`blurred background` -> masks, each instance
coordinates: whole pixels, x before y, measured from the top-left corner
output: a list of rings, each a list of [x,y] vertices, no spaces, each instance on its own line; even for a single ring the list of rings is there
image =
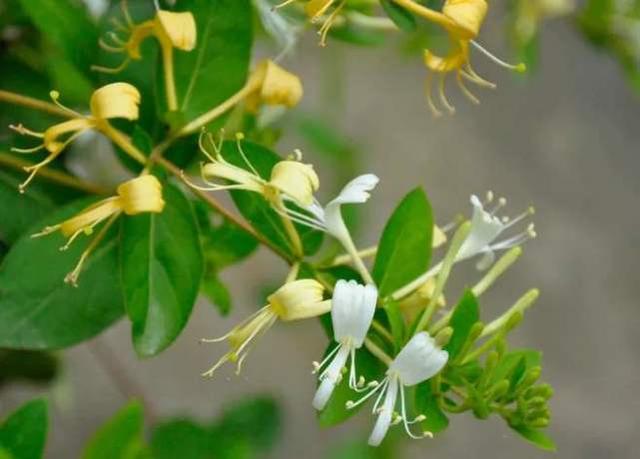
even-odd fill
[[[637,458],[636,436],[640,426],[640,405],[635,397],[640,377],[637,354],[640,344],[640,311],[636,293],[640,255],[639,174],[640,101],[626,80],[617,61],[587,44],[570,19],[545,22],[538,45],[539,57],[536,71],[520,80],[477,55],[473,58],[477,72],[498,83],[496,91],[475,91],[483,103],[472,107],[452,83],[448,93],[458,112],[452,117],[432,118],[422,94],[425,70],[419,58],[398,52],[398,42],[372,48],[356,47],[332,40],[326,48],[317,47],[317,36],[310,31],[284,62],[305,84],[305,100],[294,115],[320,117],[341,135],[342,146],[356,152],[356,160],[344,168],[350,172],[374,172],[382,180],[361,215],[358,240],[361,246],[373,244],[396,203],[415,185],[425,186],[439,223],[446,223],[459,213],[469,214],[469,194],[491,190],[508,198],[508,213],[513,216],[533,203],[538,238],[526,245],[524,256],[482,300],[483,318],[491,318],[510,306],[527,288],[538,287],[543,293],[513,337],[515,345],[543,350],[543,378],[555,387],[551,433],[558,445],[557,458]],[[144,399],[149,415],[167,417],[186,416],[209,420],[248,395],[273,395],[282,409],[280,436],[267,458],[372,458],[356,441],[365,440],[374,421],[365,410],[339,428],[319,429],[311,403],[315,385],[310,363],[321,355],[327,342],[319,324],[312,321],[275,326],[252,351],[239,378],[228,367],[208,381],[198,375],[224,352],[224,345],[198,345],[198,338],[219,336],[256,308],[265,287],[276,284],[287,268],[264,250],[258,254],[221,274],[234,296],[234,311],[225,319],[204,300],[200,300],[185,332],[169,350],[150,360],[138,361],[130,345],[130,326],[123,320],[97,339],[59,353],[64,360],[59,380],[50,388],[12,384],[0,387],[0,413],[7,413],[38,392],[52,395],[53,418],[46,457],[54,459],[76,457],[91,434],[133,394]],[[453,416],[451,428],[434,440],[398,442],[393,457],[532,459],[550,456],[519,440],[499,418],[479,423],[470,415]],[[303,126],[295,125],[278,145],[282,154],[301,147],[308,160],[317,162],[325,199],[349,177],[334,174],[341,161],[316,153]],[[481,42],[501,56],[509,56],[500,14],[490,15]],[[457,266],[448,297],[454,298],[477,276],[472,264]],[[257,54],[271,53],[267,47]]]

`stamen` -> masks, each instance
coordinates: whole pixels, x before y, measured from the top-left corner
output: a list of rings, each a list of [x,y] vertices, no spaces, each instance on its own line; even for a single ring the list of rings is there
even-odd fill
[[[346,409],[352,409],[362,404],[378,391],[383,389],[387,386],[388,382],[388,378],[385,378],[383,382],[377,385],[371,390],[362,397],[355,402],[351,400],[347,401],[345,405]]]
[[[118,36],[116,32],[111,31],[107,33],[107,36],[116,44],[120,46],[125,47],[127,46],[127,42],[123,40]]]
[[[339,343],[335,348],[330,351],[327,355],[320,363],[314,362],[313,361],[314,370],[311,374],[316,374],[319,370],[327,364],[339,350],[342,347]]]
[[[462,69],[460,70],[467,79],[482,87],[486,87],[490,89],[494,89],[498,86],[492,82],[487,80],[479,75],[472,67],[468,61],[466,70]]]
[[[433,101],[432,94],[432,85],[433,73],[429,72],[426,79],[425,84],[425,91],[428,105],[434,117],[441,117],[442,115],[441,111],[437,109],[437,108]]]
[[[10,129],[21,135],[27,135],[38,138],[44,138],[44,133],[33,131],[25,127],[21,123],[17,125],[9,125],[9,129]]]
[[[493,201],[494,197],[494,195],[493,191],[489,190],[486,193],[485,202],[482,204],[485,205],[485,206]]]
[[[221,366],[229,360],[231,356],[230,352],[221,357],[210,369],[201,374],[201,376],[206,377],[213,377],[214,372]]]
[[[79,118],[84,118],[84,115],[81,114],[65,106],[59,102],[59,99],[60,95],[58,91],[52,90],[49,94],[54,104],[63,110]]]
[[[123,16],[125,20],[129,27],[134,27],[134,23],[129,13],[128,8],[128,4],[127,0],[122,0],[121,3],[121,8]]]
[[[477,105],[481,104],[478,98],[467,88],[462,79],[463,74],[459,71],[456,75],[456,80],[458,84],[458,85],[462,92],[473,104]]]
[[[415,422],[408,422],[407,419],[406,413],[405,394],[404,387],[401,383],[400,387],[401,407],[402,418],[405,431],[410,438],[415,439],[421,439],[427,436],[432,436],[431,432],[423,432],[419,435],[413,434],[409,426]],[[415,419],[417,419],[421,416],[419,416]]]
[[[298,0],[284,0],[284,1],[278,4],[271,7],[271,11],[275,11],[275,10],[286,6]]]
[[[442,103],[448,111],[450,115],[455,114],[455,108],[448,100],[446,96],[445,89],[445,84],[446,74],[442,73],[440,76],[439,87],[439,93],[440,99]]]
[[[241,155],[243,160],[253,173],[256,177],[262,178],[260,175],[257,171],[249,161],[241,145],[241,141],[244,140],[244,134],[242,133],[237,133],[236,136],[236,140],[238,149]]]
[[[219,152],[216,148],[216,144],[212,139],[211,133],[206,132],[205,128],[203,128],[198,138],[198,143],[200,151],[213,163],[217,162],[217,160],[211,156],[204,145],[204,139],[206,138],[212,145],[216,154],[216,156],[220,156]],[[202,163],[201,166],[202,168]]]
[[[115,28],[124,32],[129,32],[129,30],[118,18],[114,17],[113,16],[110,20],[110,21]]]
[[[112,68],[101,66],[94,65],[90,66],[91,70],[100,72],[104,73],[113,74],[118,73],[127,67],[131,59],[128,56],[119,66]]]
[[[494,216],[496,212],[505,206],[506,206],[507,201],[505,197],[502,197],[498,199],[498,203],[494,206],[494,208],[489,211],[489,215]]]
[[[10,150],[13,152],[28,154],[36,152],[41,150],[44,148],[44,144],[31,148],[22,148],[12,147]]]
[[[457,214],[451,221],[440,227],[441,231],[445,233],[449,232],[459,225],[463,220],[464,222],[464,216],[461,214]]]
[[[99,46],[104,50],[111,53],[119,53],[124,52],[125,48],[123,47],[118,47],[107,44],[101,37],[98,42]]]
[[[322,47],[326,46],[326,38],[329,31],[337,17],[339,13],[346,3],[346,0],[342,0],[342,2],[338,5],[335,8],[329,16],[325,21],[322,26],[318,32],[321,35],[320,44]]]
[[[510,64],[500,59],[491,53],[474,40],[470,40],[471,44],[482,53],[495,63],[503,67],[517,72],[522,73],[526,71],[526,66],[523,62],[515,65],[514,64]]]
[[[527,210],[523,212],[519,215],[514,218],[509,220],[507,224],[505,225],[504,229],[506,229],[512,226],[522,220],[530,216],[535,214],[535,208],[531,205]]]
[[[280,215],[290,219],[294,222],[299,224],[323,232],[327,229],[323,226],[319,226],[319,223],[312,219],[312,218],[299,213],[287,207],[283,210],[276,206],[272,206],[273,210]]]

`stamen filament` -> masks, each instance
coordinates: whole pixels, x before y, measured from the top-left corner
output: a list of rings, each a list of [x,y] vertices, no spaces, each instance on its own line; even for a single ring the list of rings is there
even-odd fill
[[[495,63],[505,68],[521,73],[526,71],[526,66],[523,62],[515,65],[514,64],[510,64],[500,59],[491,53],[474,40],[471,40],[470,43],[477,49]]]

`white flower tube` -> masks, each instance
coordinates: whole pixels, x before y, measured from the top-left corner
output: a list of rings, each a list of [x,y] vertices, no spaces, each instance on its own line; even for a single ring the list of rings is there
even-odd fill
[[[349,386],[356,391],[358,385],[355,361],[355,353],[363,344],[367,333],[372,322],[377,300],[377,289],[372,285],[361,285],[354,281],[339,280],[335,286],[332,302],[331,313],[335,340],[339,345],[320,363],[315,363],[316,373],[330,361],[319,377],[320,384],[313,400],[313,407],[320,411],[325,407],[341,377],[343,371],[350,356]]]
[[[411,432],[410,425],[423,421],[426,417],[422,414],[411,420],[407,418],[405,395],[405,388],[416,385],[431,378],[441,371],[448,361],[448,353],[437,347],[434,339],[426,332],[420,332],[412,337],[395,358],[389,366],[385,379],[375,386],[358,401],[346,403],[349,409],[362,404],[376,393],[379,393],[371,413],[379,415],[368,442],[372,446],[377,446],[382,442],[388,431],[389,427],[397,422],[403,422],[406,433],[412,438],[417,439],[433,436],[431,432],[423,432],[418,435]],[[395,412],[398,394],[400,395],[400,414]]]

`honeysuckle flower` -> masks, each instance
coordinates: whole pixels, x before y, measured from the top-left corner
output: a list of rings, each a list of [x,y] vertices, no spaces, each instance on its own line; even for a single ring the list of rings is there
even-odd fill
[[[483,270],[492,265],[495,259],[495,252],[508,249],[519,245],[536,236],[534,224],[530,223],[524,231],[511,237],[497,241],[498,237],[505,231],[534,213],[535,209],[531,207],[514,218],[497,216],[497,212],[506,205],[506,198],[500,198],[495,206],[490,210],[485,210],[483,203],[473,194],[470,199],[473,209],[470,232],[460,249],[455,260],[459,261],[482,255],[477,264],[478,269]],[[488,192],[485,205],[493,202],[493,193]]]
[[[32,237],[41,237],[59,231],[67,240],[66,244],[60,250],[67,250],[76,238],[82,234],[91,235],[95,227],[104,221],[122,212],[127,215],[135,215],[143,213],[161,213],[165,204],[162,195],[162,185],[154,175],[144,175],[122,183],[117,187],[116,195],[100,201],[86,208],[76,215],[58,224],[46,227],[39,233],[32,235]],[[76,267],[64,280],[75,285],[83,263],[89,252],[85,252],[81,257],[80,261]]]
[[[43,132],[38,132],[25,128],[22,124],[9,127],[20,134],[42,139],[42,143],[36,147],[25,149],[12,147],[12,151],[23,153],[32,153],[45,149],[50,153],[42,162],[23,168],[31,175],[19,186],[21,193],[37,173],[39,169],[53,161],[64,149],[70,143],[84,132],[90,129],[95,129],[109,136],[113,134],[113,129],[108,120],[116,118],[122,118],[135,121],[139,115],[140,93],[135,87],[127,83],[119,82],[109,84],[98,89],[92,95],[90,101],[91,115],[83,115],[64,106],[58,100],[60,94],[56,91],[51,91],[50,95],[54,103],[70,115],[71,119],[50,127]]]
[[[236,374],[240,373],[242,365],[256,339],[270,329],[277,320],[288,321],[299,320],[323,315],[331,309],[331,300],[323,300],[324,287],[314,279],[303,279],[290,282],[285,284],[267,298],[268,304],[250,316],[222,337],[213,339],[202,339],[201,342],[214,342],[228,341],[230,350],[217,361],[210,369],[203,373],[203,376],[211,377],[218,368],[228,361],[236,364]]]
[[[99,66],[92,66],[93,70],[109,73],[116,73],[124,69],[131,60],[137,60],[141,59],[140,45],[148,37],[154,36],[160,45],[165,73],[165,80],[169,110],[177,110],[177,103],[173,73],[173,49],[184,51],[191,51],[195,48],[197,40],[197,33],[195,20],[191,12],[175,12],[158,9],[153,19],[148,20],[138,24],[134,23],[127,9],[127,1],[123,0],[121,4],[125,23],[114,21],[117,31],[112,31],[107,35],[113,43],[108,43],[102,38],[99,42],[100,47],[108,52],[126,54],[125,58],[121,64],[114,68],[110,68]],[[123,32],[128,38],[122,39],[117,33]]]
[[[315,372],[321,372],[319,376],[320,384],[313,400],[313,407],[322,411],[342,376],[342,371],[350,357],[349,385],[353,390],[358,390],[358,384],[355,360],[355,353],[363,344],[367,333],[372,322],[377,300],[377,289],[372,285],[361,285],[354,281],[340,280],[336,283],[332,299],[331,313],[334,335],[334,339],[338,344],[326,357],[321,363],[314,362]]]
[[[410,426],[415,423],[421,422],[426,418],[422,413],[412,420],[408,420],[405,396],[405,387],[414,386],[431,378],[441,371],[448,361],[448,353],[438,347],[434,339],[425,331],[415,334],[398,354],[389,366],[384,379],[378,383],[368,385],[373,387],[359,400],[347,402],[347,408],[351,409],[363,403],[375,394],[380,392],[373,407],[372,413],[378,416],[376,423],[367,443],[372,446],[378,446],[382,441],[391,425],[402,422],[406,432],[411,438],[416,439],[433,436],[431,432],[422,432],[417,435],[412,432]],[[396,412],[398,393],[400,397],[400,412]]]
[[[321,47],[326,45],[326,37],[330,29],[346,3],[346,0],[307,0],[304,7],[305,12],[310,22],[314,23],[323,20],[322,25],[318,31],[318,33],[321,37],[320,43]],[[297,0],[285,0],[276,6],[275,8],[280,8],[295,2]],[[325,17],[325,15],[334,4],[336,6],[331,13]]]
[[[303,93],[303,88],[299,77],[277,65],[273,61],[266,59],[257,64],[250,76],[247,85],[249,89],[245,102],[247,109],[255,113],[262,104],[271,105],[280,105],[290,108],[296,106],[302,97]]]
[[[319,189],[319,180],[311,164],[302,163],[300,155],[293,159],[282,160],[273,166],[269,180],[262,178],[248,159],[243,150],[242,145],[243,135],[239,133],[236,137],[238,151],[246,164],[247,169],[232,164],[225,160],[221,153],[221,143],[217,144],[211,140],[210,136],[205,137],[210,141],[214,151],[210,154],[204,144],[205,135],[200,136],[200,149],[210,161],[201,165],[201,176],[205,186],[189,183],[192,187],[206,191],[232,190],[236,189],[255,192],[260,194],[282,213],[283,201],[292,202],[300,207],[306,207],[313,204],[313,193]],[[228,183],[216,183],[215,180],[224,180]]]

